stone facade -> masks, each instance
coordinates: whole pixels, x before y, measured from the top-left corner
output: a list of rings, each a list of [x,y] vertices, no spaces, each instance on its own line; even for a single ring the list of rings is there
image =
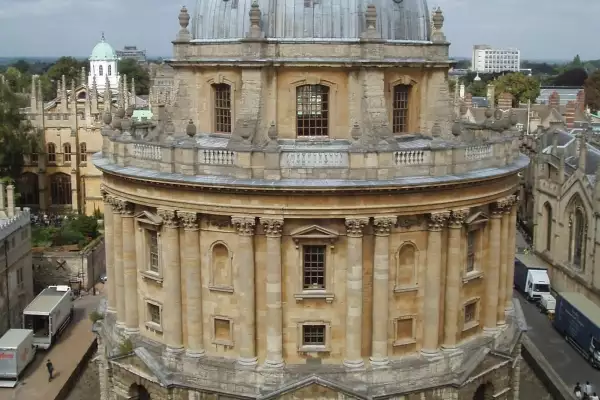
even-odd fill
[[[262,39],[259,4],[251,3],[249,37],[243,40],[193,41],[187,28],[190,18],[185,7],[179,17],[181,29],[175,42],[173,103],[160,105],[155,120],[136,122],[121,111],[104,115],[102,152],[93,161],[103,174],[108,295],[107,314],[100,327],[102,391],[104,398],[294,398],[517,399],[520,330],[511,295],[519,172],[529,163],[519,152],[519,134],[514,116],[490,110],[484,123],[452,122],[447,82],[448,46],[442,31],[443,17],[440,9],[433,14],[432,42],[397,43],[376,38],[377,9],[368,6],[364,39],[313,43]],[[124,351],[124,340],[132,344],[133,351]]]

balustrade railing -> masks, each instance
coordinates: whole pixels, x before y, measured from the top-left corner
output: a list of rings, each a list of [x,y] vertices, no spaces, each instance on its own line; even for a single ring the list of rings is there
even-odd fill
[[[491,157],[493,153],[493,149],[492,145],[488,144],[489,145],[484,145],[467,147],[465,151],[465,159],[469,161],[475,161],[485,159]]]
[[[200,151],[200,163],[204,164],[213,165],[235,165],[236,152],[228,150],[206,149]]]
[[[394,152],[394,161],[396,165],[420,165],[427,164],[430,160],[430,152],[423,150],[408,150],[404,151],[400,151]]]
[[[155,145],[142,144],[135,143],[133,146],[133,157],[147,160],[162,161],[162,147]]]

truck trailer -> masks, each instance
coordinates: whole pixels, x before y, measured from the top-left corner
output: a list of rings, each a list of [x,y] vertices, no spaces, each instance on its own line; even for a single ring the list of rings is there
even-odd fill
[[[67,326],[71,320],[73,315],[73,298],[70,286],[58,285],[60,286],[50,286],[45,289],[27,306],[23,312],[23,328],[33,330],[34,334],[34,344],[37,348],[48,349]]]
[[[553,325],[558,332],[562,334],[565,338],[576,349],[596,368],[600,367],[600,308],[582,294],[570,292],[563,292],[558,294]]]
[[[35,357],[35,347],[33,343],[33,331],[29,329],[9,329],[0,339],[0,387],[8,388],[12,388],[16,386],[26,367],[32,362]]]
[[[550,280],[548,274],[548,264],[535,255],[527,254],[516,254],[515,260],[514,277],[514,284],[515,288],[524,294],[529,301],[538,300],[545,294],[550,294]]]

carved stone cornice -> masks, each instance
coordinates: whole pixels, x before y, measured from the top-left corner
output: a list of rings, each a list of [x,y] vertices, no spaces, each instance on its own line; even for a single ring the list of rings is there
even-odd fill
[[[492,214],[496,214],[509,213],[514,205],[517,204],[517,196],[513,195],[510,195],[498,200],[492,204]]]
[[[238,234],[244,236],[250,236],[254,235],[256,222],[254,217],[246,216],[235,216],[231,218],[232,223],[237,231]]]
[[[100,188],[100,192],[102,197],[105,204],[110,204],[110,199],[111,197],[109,193],[106,189],[105,185],[102,184]]]
[[[120,214],[122,213],[126,203],[123,199],[113,196],[109,196],[109,200],[111,207],[112,205],[113,213]]]
[[[267,237],[281,237],[282,233],[282,229],[284,221],[283,218],[277,218],[270,217],[266,218],[260,218],[260,222]]]
[[[452,228],[461,228],[469,215],[469,209],[467,208],[468,209],[452,210],[451,213],[449,223],[449,227]]]
[[[199,221],[198,214],[194,212],[178,212],[177,214],[180,219],[185,230],[198,230],[199,226]]]
[[[418,215],[406,215],[398,217],[397,225],[398,227],[407,228],[418,225],[422,223],[422,217]]]
[[[373,222],[374,228],[374,234],[377,236],[390,236],[392,226],[396,223],[397,218],[394,216],[382,216],[380,217],[375,217]]]
[[[133,203],[126,201],[122,200],[122,208],[121,212],[124,218],[125,217],[133,217],[134,215],[135,210],[135,206]]]
[[[440,211],[442,212],[437,212],[429,214],[428,227],[429,231],[441,231],[444,226],[446,222],[450,217],[451,214],[450,211]]]
[[[158,209],[157,211],[157,215],[161,217],[163,221],[163,225],[168,228],[173,229],[177,229],[179,226],[179,219],[176,211],[175,210],[163,209]]]
[[[369,224],[369,218],[365,217],[352,217],[350,218],[346,218],[345,223],[347,231],[347,236],[352,237],[362,237],[364,228]]]

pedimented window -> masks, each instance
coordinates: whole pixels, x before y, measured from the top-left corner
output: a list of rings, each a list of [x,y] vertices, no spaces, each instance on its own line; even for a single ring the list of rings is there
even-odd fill
[[[141,235],[141,244],[143,251],[137,254],[141,258],[138,262],[141,266],[140,270],[143,278],[151,279],[162,284],[162,244],[160,231],[163,223],[162,218],[147,211],[142,211],[135,216]]]

